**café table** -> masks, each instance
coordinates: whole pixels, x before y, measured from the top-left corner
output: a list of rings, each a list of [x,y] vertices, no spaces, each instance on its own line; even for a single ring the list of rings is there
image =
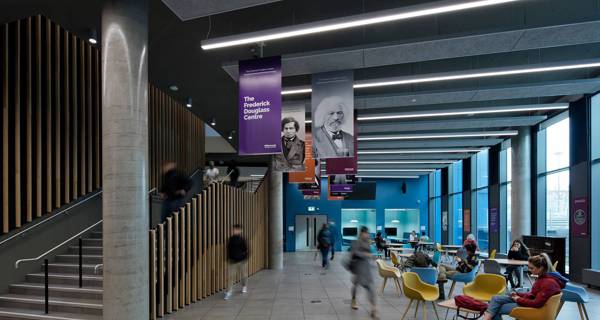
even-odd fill
[[[522,268],[518,268],[519,272],[519,278],[522,283],[523,280],[523,266],[527,266],[528,265],[528,261],[524,260],[506,259],[502,258],[496,258],[495,261],[502,266],[519,266]]]

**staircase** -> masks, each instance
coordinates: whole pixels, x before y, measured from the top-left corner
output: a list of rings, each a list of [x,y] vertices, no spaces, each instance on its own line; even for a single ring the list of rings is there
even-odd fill
[[[8,294],[0,295],[0,320],[32,319],[69,320],[81,319],[83,320],[102,319],[102,296],[103,292],[102,285],[103,280],[101,267],[96,275],[93,268],[102,262],[102,234],[99,230],[90,234],[82,241],[83,267],[83,287],[79,289],[79,265],[78,246],[70,246],[66,254],[58,255],[51,259],[48,266],[49,282],[49,312],[45,315],[44,276],[44,269],[41,263],[39,272],[26,275],[25,282],[11,285]]]

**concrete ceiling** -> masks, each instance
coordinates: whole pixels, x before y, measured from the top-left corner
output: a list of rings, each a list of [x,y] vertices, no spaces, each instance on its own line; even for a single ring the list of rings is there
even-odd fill
[[[268,42],[264,48],[264,56],[283,55],[284,87],[309,85],[311,73],[334,70],[354,69],[356,81],[391,77],[413,77],[427,74],[464,71],[491,68],[508,68],[539,64],[600,58],[600,3],[596,0],[524,0],[504,5],[302,37]],[[264,30],[418,4],[437,2],[432,0],[304,0],[300,1],[240,0],[231,1],[150,0],[149,77],[151,82],[181,101],[191,97],[194,102],[193,111],[206,120],[216,117],[215,129],[224,137],[237,128],[237,61],[257,56],[256,46],[244,46],[207,51],[200,49],[200,42],[206,39]],[[476,79],[359,90],[355,91],[355,106],[360,117],[376,114],[500,106],[542,104],[571,101],[600,90],[600,68],[484,79]],[[534,125],[559,111],[550,111],[390,121],[360,122],[359,134],[408,133],[447,131],[474,131],[505,130]],[[83,35],[90,28],[100,30],[102,0],[79,1],[73,0],[6,0],[1,3],[0,23],[42,13],[74,32]],[[404,159],[461,159],[471,154],[406,154],[360,155],[359,160]],[[501,139],[446,139],[425,141],[428,146],[489,146]],[[386,144],[395,148],[412,148],[423,141],[406,140]],[[284,97],[286,101],[303,102],[310,107],[310,95]],[[268,157],[257,156],[237,160],[265,164],[269,162]],[[359,149],[379,148],[380,143],[360,141]],[[172,83],[180,87],[176,93],[168,90]],[[218,159],[229,159],[231,154],[220,154]],[[229,141],[236,148],[237,140]]]

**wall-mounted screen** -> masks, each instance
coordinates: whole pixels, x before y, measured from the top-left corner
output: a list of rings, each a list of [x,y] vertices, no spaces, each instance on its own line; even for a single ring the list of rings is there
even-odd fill
[[[343,236],[357,236],[358,232],[358,229],[356,228],[343,228]]]
[[[387,236],[397,236],[397,228],[393,227],[394,228],[390,227],[386,227],[385,230],[386,237]]]
[[[353,192],[348,194],[345,198],[345,200],[376,200],[376,182],[358,182],[354,185]]]

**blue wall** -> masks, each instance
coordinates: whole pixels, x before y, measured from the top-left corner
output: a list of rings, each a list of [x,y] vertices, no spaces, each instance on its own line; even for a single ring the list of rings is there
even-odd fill
[[[428,228],[428,178],[424,176],[418,179],[377,179],[376,200],[347,200],[341,201],[327,200],[327,179],[322,180],[321,200],[304,200],[302,194],[298,189],[296,184],[287,184],[287,174],[284,174],[284,205],[285,215],[284,219],[285,241],[285,251],[295,251],[295,233],[290,231],[288,227],[295,225],[295,215],[318,214],[328,215],[328,221],[334,221],[338,232],[340,232],[341,224],[341,208],[376,208],[376,226],[383,226],[385,222],[384,209],[389,208],[418,208],[420,212],[420,225]],[[407,194],[402,194],[401,187],[404,181],[407,187]],[[315,212],[307,212],[310,205],[316,208]],[[341,243],[337,242],[337,250],[341,250]]]

